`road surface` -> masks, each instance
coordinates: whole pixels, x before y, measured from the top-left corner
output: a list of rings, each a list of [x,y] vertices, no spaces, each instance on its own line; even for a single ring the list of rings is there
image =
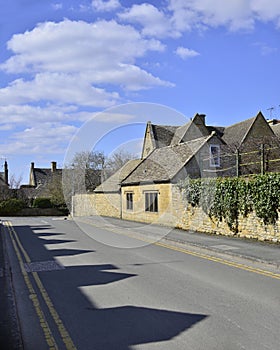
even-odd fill
[[[187,247],[160,241],[153,244],[139,236],[133,226],[128,230],[107,225],[98,225],[91,221],[80,222],[79,226],[72,220],[64,220],[60,218],[6,218],[3,224],[3,234],[11,267],[12,279],[23,341],[25,350],[64,349],[97,350],[155,349],[228,350],[278,350],[280,345],[280,271],[275,271],[270,268],[219,257]],[[103,239],[107,244],[99,243]]]

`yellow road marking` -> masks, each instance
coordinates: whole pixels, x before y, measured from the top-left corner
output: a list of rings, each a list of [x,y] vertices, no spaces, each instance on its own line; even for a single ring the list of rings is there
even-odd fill
[[[156,242],[150,239],[142,237],[138,237],[141,235],[132,234],[127,232],[125,234],[124,232],[120,233],[116,229],[112,228],[104,228],[91,222],[87,220],[86,221],[80,220],[83,222],[98,228],[101,228],[117,234],[126,236],[158,246],[172,250],[180,252],[185,254],[195,256],[207,260],[230,266],[236,268],[251,272],[269,277],[280,280],[280,274],[274,273],[267,270],[252,267],[248,265],[238,263],[228,260],[206,254],[201,253],[193,251],[161,242]],[[126,230],[125,228],[122,229]]]
[[[39,320],[39,322],[44,334],[45,340],[50,350],[57,350],[58,348],[46,319],[40,305],[38,297],[33,287],[30,279],[24,267],[24,263],[20,253],[20,251],[14,238],[12,228],[8,222],[3,223],[7,228],[10,234],[10,235],[14,249],[20,265],[20,269],[24,279],[26,285],[29,292],[29,297],[31,300],[36,313]]]
[[[30,296],[39,319],[40,324],[43,330],[47,344],[50,346],[50,350],[58,349],[42,310],[39,302],[38,297],[33,288],[30,280],[26,271],[25,270],[23,260],[21,256],[20,251],[23,255],[27,263],[32,262],[26,251],[23,247],[15,230],[12,226],[11,222],[5,222],[5,226],[8,228],[18,260],[19,260],[21,271],[23,275],[30,294]],[[56,325],[67,350],[77,350],[70,336],[62,322],[56,310],[55,309],[51,300],[39,277],[37,272],[32,272],[33,277],[41,294]]]
[[[252,267],[248,265],[238,263],[228,260],[216,257],[201,253],[191,251],[186,249],[173,246],[171,246],[168,244],[158,242],[154,244],[165,248],[170,249],[194,256],[204,259],[219,263],[233,267],[251,272],[259,274],[280,280],[280,274],[275,273],[271,272],[270,271]]]

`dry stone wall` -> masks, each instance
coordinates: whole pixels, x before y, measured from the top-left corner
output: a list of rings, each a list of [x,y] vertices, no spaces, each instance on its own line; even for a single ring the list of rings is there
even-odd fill
[[[113,217],[120,218],[120,195],[117,193],[94,193],[90,194],[85,194],[75,195],[73,198],[73,209],[74,207],[73,216],[91,216],[96,215]]]
[[[280,242],[280,219],[278,219],[275,225],[264,225],[261,219],[258,218],[254,212],[250,213],[245,217],[240,216],[238,219],[238,233],[233,233],[225,221],[220,221],[210,217],[205,213],[201,207],[193,207],[189,204],[185,202],[179,189],[175,185],[172,190],[173,198],[173,207],[174,213],[177,217],[176,227],[186,230],[190,230],[220,235],[233,236],[237,236],[245,238],[253,238],[262,241]]]
[[[166,185],[146,186],[134,186],[123,188],[121,205],[121,195],[117,193],[105,194],[104,193],[75,195],[73,198],[74,210],[74,216],[89,216],[96,215],[114,217],[129,220],[150,223],[157,223],[162,225],[200,232],[230,236],[236,235],[240,237],[249,238],[253,238],[262,241],[280,242],[280,221],[279,218],[275,225],[264,225],[261,219],[258,218],[255,213],[249,213],[247,217],[239,217],[238,222],[238,233],[232,232],[226,222],[216,220],[210,217],[199,207],[193,207],[185,202],[180,191],[176,185],[164,184]],[[157,190],[159,193],[159,213],[147,213],[144,209],[144,193],[148,190]],[[127,191],[134,193],[134,210],[130,211],[125,209],[126,204],[125,197]]]

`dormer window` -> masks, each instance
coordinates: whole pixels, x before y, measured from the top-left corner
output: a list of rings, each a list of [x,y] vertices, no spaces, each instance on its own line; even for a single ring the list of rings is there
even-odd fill
[[[220,167],[220,145],[210,145],[210,150],[209,148],[210,154],[210,167]]]

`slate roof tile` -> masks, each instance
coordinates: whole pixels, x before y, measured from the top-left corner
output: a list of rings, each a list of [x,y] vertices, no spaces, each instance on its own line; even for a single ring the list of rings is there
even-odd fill
[[[179,143],[182,139],[191,125],[192,121],[190,119],[190,121],[183,125],[177,128],[175,132],[174,136],[171,142],[171,145],[175,145]]]
[[[272,125],[271,126],[272,129],[275,134],[280,141],[280,121],[278,124]]]
[[[257,116],[254,117],[246,120],[235,124],[225,128],[224,131],[222,138],[231,148],[238,148],[249,131],[255,120],[256,120]]]
[[[207,136],[195,140],[172,146],[163,147],[163,148],[156,149],[145,159],[139,164],[137,168],[122,181],[123,186],[128,184],[145,182],[170,181],[199,150],[205,142],[207,142],[211,136]]]
[[[4,179],[4,173],[0,173],[0,186],[7,186],[7,185]]]
[[[137,159],[138,160],[131,160],[129,161],[121,168],[115,173],[106,180],[94,190],[95,193],[114,192],[118,192],[120,189],[120,184],[123,180],[125,178],[141,163],[141,160]]]
[[[43,185],[45,185],[49,183],[53,177],[54,173],[57,176],[62,176],[62,169],[56,169],[55,172],[52,172],[52,170],[47,168],[34,168],[33,173],[36,186]]]
[[[155,139],[157,148],[168,146],[169,146],[173,138],[175,133],[178,128],[177,126],[173,126],[159,125],[152,124],[152,127],[154,138]]]

